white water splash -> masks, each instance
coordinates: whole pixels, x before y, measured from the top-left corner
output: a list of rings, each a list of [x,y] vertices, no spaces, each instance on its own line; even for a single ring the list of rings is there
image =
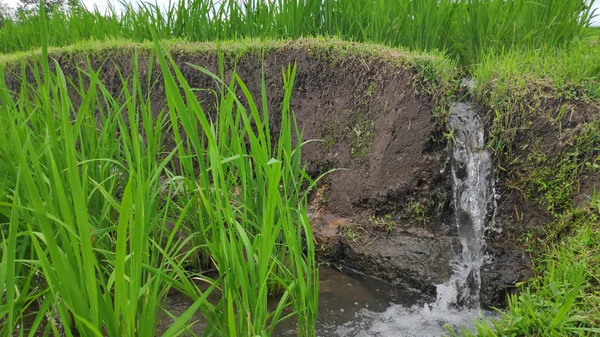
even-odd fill
[[[409,308],[399,305],[390,306],[383,314],[365,310],[358,313],[356,319],[334,329],[321,331],[318,336],[347,337],[422,337],[449,336],[446,326],[458,332],[465,328],[474,331],[474,320],[482,317],[482,313],[478,310],[461,310],[443,309],[425,304],[423,307],[413,307]],[[493,313],[486,313],[487,317]]]

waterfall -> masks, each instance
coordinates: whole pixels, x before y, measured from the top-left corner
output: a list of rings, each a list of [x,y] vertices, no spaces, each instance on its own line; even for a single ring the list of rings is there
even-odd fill
[[[475,318],[484,319],[497,317],[494,312],[480,310],[481,268],[484,263],[485,230],[491,230],[492,217],[495,204],[491,156],[486,149],[484,135],[484,125],[475,107],[466,103],[455,103],[451,110],[449,121],[452,132],[452,150],[449,159],[453,184],[453,195],[455,215],[453,221],[456,225],[462,248],[456,259],[454,273],[447,282],[437,285],[437,299],[435,303],[423,303],[408,307],[401,304],[390,306],[384,313],[364,309],[351,321],[321,336],[388,337],[438,336],[447,334],[446,326],[457,332],[466,327],[472,332],[476,332],[473,321]]]
[[[454,275],[445,283],[437,286],[437,297],[436,306],[444,307],[456,306],[460,308],[479,309],[479,294],[481,286],[481,278],[480,271],[483,261],[484,238],[488,208],[493,203],[492,167],[490,154],[485,147],[483,123],[472,105],[464,103],[457,103],[452,107],[449,119],[453,134],[452,139],[452,155],[451,160],[455,214],[455,220],[462,246],[462,250],[455,267]]]

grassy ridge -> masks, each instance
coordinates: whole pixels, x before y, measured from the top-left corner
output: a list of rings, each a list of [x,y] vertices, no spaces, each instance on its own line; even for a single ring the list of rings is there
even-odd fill
[[[526,198],[546,205],[550,214],[559,217],[572,207],[572,199],[578,194],[578,188],[583,177],[596,174],[600,164],[599,151],[600,132],[598,126],[600,116],[600,47],[581,44],[568,50],[534,51],[508,51],[500,55],[489,55],[473,73],[478,84],[475,90],[475,98],[488,113],[490,124],[489,147],[494,151],[497,166],[510,180],[507,184]]]
[[[293,40],[249,39],[203,42],[193,43],[178,39],[168,39],[160,41],[161,46],[173,55],[209,55],[214,56],[220,51],[227,60],[235,61],[247,56],[253,56],[260,57],[263,53],[267,54],[273,52],[290,50],[295,51],[303,51],[312,55],[321,55],[325,58],[335,58],[340,61],[345,57],[356,56],[380,58],[407,68],[417,68],[419,64],[432,63],[434,74],[429,75],[434,77],[440,74],[440,78],[431,78],[440,81],[457,80],[451,78],[457,76],[455,63],[449,60],[441,52],[420,52],[398,47],[386,47],[379,44],[369,43],[358,43],[328,38],[301,38]],[[63,47],[48,47],[48,57],[58,59],[86,57],[95,58],[107,58],[116,55],[129,55],[135,51],[142,56],[154,51],[155,47],[154,42],[136,42],[126,39],[113,39],[105,41],[82,41]],[[6,69],[12,66],[28,62],[31,57],[41,57],[41,49],[31,51],[19,52],[7,54],[0,54],[0,69]]]
[[[372,42],[393,46],[402,46],[421,51],[439,50],[467,65],[478,63],[484,53],[510,49],[535,49],[543,46],[560,47],[568,46],[578,38],[582,38],[593,14],[588,7],[584,8],[580,0],[535,2],[524,0],[441,0],[400,1],[378,0],[249,0],[242,3],[235,0],[217,1],[181,0],[165,10],[151,4],[127,5],[121,15],[110,9],[107,14],[88,10],[76,5],[71,11],[55,10],[48,18],[49,24],[48,39],[50,46],[65,46],[83,40],[103,40],[111,38],[124,38],[139,42],[151,40],[151,31],[155,31],[160,39],[180,38],[189,41],[207,41],[246,38],[291,38],[325,36],[334,36],[355,41]],[[37,48],[42,44],[38,29],[40,17],[35,13],[21,13],[19,17],[5,21],[0,31],[0,52],[6,53]]]

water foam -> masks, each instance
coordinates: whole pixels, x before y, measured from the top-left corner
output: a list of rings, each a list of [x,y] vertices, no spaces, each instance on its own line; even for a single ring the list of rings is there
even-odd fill
[[[428,337],[449,335],[446,326],[456,331],[463,329],[474,329],[474,320],[483,317],[480,310],[466,310],[444,309],[426,304],[421,307],[413,307],[409,308],[399,305],[390,306],[383,314],[366,310],[358,312],[356,319],[343,325],[320,331],[319,336],[348,337],[419,337],[428,336]],[[488,317],[494,315],[491,313],[485,313]]]

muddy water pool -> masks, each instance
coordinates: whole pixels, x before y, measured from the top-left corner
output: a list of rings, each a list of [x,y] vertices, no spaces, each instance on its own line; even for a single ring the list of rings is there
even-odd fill
[[[320,269],[319,314],[316,334],[321,337],[420,337],[448,335],[445,324],[459,330],[464,327],[473,328],[473,319],[479,317],[480,311],[462,311],[435,306],[435,298],[415,291],[403,289],[363,275],[347,271],[342,272],[334,268],[324,267]],[[192,304],[188,298],[177,294],[173,294],[168,297],[165,308],[178,317]],[[296,336],[295,323],[291,320],[280,323],[274,336],[279,337]],[[190,330],[200,336],[205,328],[205,320],[198,314],[194,319],[197,323]],[[159,324],[159,332],[166,330],[170,324],[170,319],[164,315]],[[490,313],[486,312],[486,316],[494,316]]]

